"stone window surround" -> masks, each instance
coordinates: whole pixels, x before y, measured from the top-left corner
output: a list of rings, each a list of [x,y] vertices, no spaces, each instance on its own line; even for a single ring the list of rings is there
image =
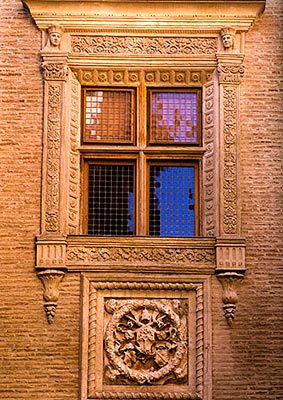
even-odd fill
[[[36,239],[37,255],[36,268],[44,281],[51,267],[56,281],[61,279],[63,271],[82,271],[96,268],[94,261],[92,267],[86,261],[79,266],[71,256],[80,231],[80,155],[84,155],[85,147],[80,145],[80,85],[143,85],[203,87],[203,158],[202,233],[204,238],[190,238],[185,246],[206,249],[206,240],[214,240],[214,269],[223,284],[224,292],[242,279],[245,268],[245,240],[241,236],[239,176],[239,161],[240,120],[239,111],[240,85],[244,70],[243,66],[245,34],[264,9],[265,1],[257,0],[234,2],[193,1],[188,4],[178,1],[165,2],[168,7],[165,14],[162,1],[137,2],[130,7],[128,3],[116,0],[103,2],[103,8],[98,2],[88,1],[79,9],[77,0],[66,0],[58,2],[37,0],[24,0],[24,6],[28,8],[42,34],[42,68],[44,80],[44,143],[42,188],[42,220],[41,235]],[[234,49],[227,49],[222,42],[220,33],[224,26],[228,26],[234,30]],[[52,25],[60,26],[61,44],[52,47],[49,40],[47,28]],[[128,240],[129,248],[135,247],[142,251],[147,245],[146,239],[132,238]],[[86,247],[96,246],[101,240],[81,235],[80,253],[82,244]],[[176,240],[174,251],[182,252],[185,239]],[[115,238],[115,246],[109,239],[107,246],[113,253],[116,246],[123,246],[123,239],[119,244]],[[149,239],[157,246],[167,245],[166,239]],[[229,323],[233,320],[232,304],[226,316]],[[188,274],[196,270],[188,258],[187,265]],[[45,294],[45,299],[51,297]]]
[[[49,323],[53,322],[59,295],[59,287],[65,273],[80,272],[83,278],[83,295],[86,300],[90,288],[99,280],[118,281],[121,276],[137,289],[147,274],[148,279],[165,285],[176,284],[169,276],[172,271],[187,285],[203,285],[205,314],[208,322],[205,332],[205,342],[210,343],[209,279],[214,273],[222,284],[224,313],[230,327],[234,319],[237,300],[237,288],[245,274],[245,239],[241,236],[240,167],[239,145],[240,137],[240,86],[244,71],[244,54],[245,34],[263,10],[266,1],[218,1],[167,2],[169,11],[165,14],[160,1],[137,2],[125,12],[123,1],[105,1],[102,8],[95,2],[89,1],[83,10],[78,10],[78,2],[74,0],[57,2],[36,0],[24,0],[25,4],[42,32],[42,69],[44,81],[44,150],[43,155],[41,233],[36,239],[36,270],[43,284],[46,315]],[[99,238],[81,235],[80,176],[80,158],[86,150],[80,143],[80,85],[123,85],[132,86],[141,85],[203,87],[202,122],[203,148],[195,153],[203,156],[202,197],[202,237],[187,238]],[[185,398],[212,399],[209,373],[206,378],[200,376],[198,392]],[[60,46],[50,47],[47,29],[51,24],[63,27]],[[221,39],[222,28],[228,26],[235,30],[234,47],[226,49]],[[82,357],[87,361],[88,355],[87,343],[83,337]],[[82,400],[87,396],[87,377],[82,382]],[[202,361],[209,370],[209,351]],[[92,312],[88,304],[83,310],[84,316]],[[116,288],[124,285],[117,282]]]

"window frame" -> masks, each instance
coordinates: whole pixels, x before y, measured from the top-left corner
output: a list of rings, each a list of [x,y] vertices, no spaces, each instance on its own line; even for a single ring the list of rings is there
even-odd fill
[[[122,143],[83,142],[83,132],[81,136],[82,138],[81,158],[82,162],[82,233],[90,236],[101,237],[97,235],[88,234],[88,169],[87,165],[90,163],[110,163],[114,164],[118,163],[123,164],[130,162],[135,163],[134,190],[135,190],[134,213],[134,218],[135,234],[128,236],[149,236],[149,178],[148,167],[153,163],[163,164],[188,165],[193,165],[195,168],[195,210],[194,237],[199,236],[201,232],[201,213],[202,201],[201,196],[203,152],[202,143],[203,138],[202,131],[202,87],[196,87],[185,88],[167,86],[153,87],[140,84],[134,88],[136,95],[135,136],[135,143],[131,145]],[[198,100],[198,112],[197,116],[200,129],[200,143],[165,143],[149,144],[147,139],[148,127],[149,92],[153,89],[163,91],[186,91],[197,92]],[[100,90],[102,86],[82,86],[82,97],[85,90]],[[119,91],[122,87],[112,86],[107,90],[115,89]],[[83,128],[85,114],[82,110],[82,130]],[[124,86],[126,90],[132,87]],[[153,237],[166,237],[164,236],[150,236]],[[84,107],[84,101],[82,101],[82,107]]]

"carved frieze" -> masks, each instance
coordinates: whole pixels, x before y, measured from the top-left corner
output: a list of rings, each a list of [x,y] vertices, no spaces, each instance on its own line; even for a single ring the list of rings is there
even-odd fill
[[[74,264],[80,264],[82,263],[91,264],[107,262],[124,262],[122,261],[140,263],[153,263],[157,262],[164,263],[176,263],[205,264],[210,264],[215,262],[215,253],[214,249],[197,249],[175,248],[136,247],[99,247],[77,246],[69,246],[67,250],[67,263]]]
[[[212,75],[212,69],[202,69],[198,70],[194,69],[178,69],[174,68],[166,69],[120,69],[110,69],[82,68],[77,69],[73,68],[79,82],[83,85],[125,85],[136,85],[142,83],[150,85],[154,84],[168,86],[175,85],[188,85],[192,86],[201,85],[210,80]]]
[[[213,55],[217,50],[217,45],[216,38],[200,37],[157,37],[135,36],[71,36],[71,52],[87,55],[106,56],[126,56],[172,56],[203,55]]]

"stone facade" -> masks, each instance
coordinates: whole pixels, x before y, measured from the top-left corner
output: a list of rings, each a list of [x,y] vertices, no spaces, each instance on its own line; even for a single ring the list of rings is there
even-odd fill
[[[221,39],[232,31],[220,31],[222,24],[215,25],[209,32],[199,34],[194,26],[176,37],[176,22],[171,23],[169,38],[162,30],[154,34],[154,41],[144,39],[144,32],[150,38],[153,31],[148,25],[133,37],[128,32],[114,30],[99,47],[99,40],[108,25],[100,21],[101,34],[89,37],[90,25],[85,24],[85,32],[72,31],[73,20],[60,33],[63,37],[53,44],[45,29],[55,21],[46,22],[44,14],[33,12],[43,35],[36,26],[30,12],[17,0],[1,3],[2,50],[0,67],[1,113],[1,195],[1,311],[0,352],[2,360],[0,390],[1,398],[9,400],[72,399],[121,398],[231,400],[237,399],[276,400],[283,397],[282,374],[282,271],[283,247],[282,128],[283,118],[281,49],[283,9],[280,0],[267,0],[264,13],[256,18],[248,32],[250,15],[238,21],[239,33],[233,46]],[[80,100],[80,84],[134,85],[137,81],[159,85],[203,86],[203,131],[205,146],[203,186],[203,239],[148,242],[144,239],[121,242],[88,239],[74,234],[79,233],[79,159],[77,154]],[[131,352],[114,346],[114,339],[124,341],[116,331],[122,320],[129,319],[129,313],[135,314],[140,329],[128,328],[126,333]],[[136,67],[132,65],[138,51],[143,59],[150,55],[154,60],[150,67],[140,61]],[[160,67],[162,57],[174,59],[174,68]],[[98,57],[98,65],[92,68],[79,60]],[[137,347],[143,347],[146,357],[143,362],[137,359]],[[154,344],[158,348],[153,361],[147,347]],[[156,318],[157,312],[167,321],[167,329]],[[193,57],[194,63],[185,68],[186,57]],[[114,56],[121,61],[119,65],[108,61]],[[142,369],[145,362],[152,368]],[[174,271],[175,277],[164,277]],[[66,147],[60,146],[62,136]],[[192,317],[186,318],[189,309]],[[151,15],[148,24],[155,18]]]

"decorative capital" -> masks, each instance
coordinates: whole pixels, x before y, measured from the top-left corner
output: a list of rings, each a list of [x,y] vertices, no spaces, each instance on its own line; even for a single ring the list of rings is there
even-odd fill
[[[223,289],[222,299],[224,312],[228,325],[231,326],[235,317],[236,305],[238,301],[237,289],[239,285],[242,281],[244,277],[244,273],[234,272],[226,272],[222,273],[217,273],[217,277],[221,284]]]
[[[244,74],[244,67],[241,63],[241,65],[219,64],[217,70],[219,74],[219,83],[222,84],[240,84],[242,78]]]
[[[69,73],[69,69],[67,65],[63,63],[53,63],[43,62],[42,64],[42,68],[44,79],[47,81],[66,81]]]
[[[59,285],[65,274],[63,271],[52,269],[47,269],[49,270],[42,271],[37,274],[43,285],[44,289],[43,297],[45,301],[44,305],[46,313],[48,323],[51,324],[53,320],[57,306],[57,302],[59,297]]]

